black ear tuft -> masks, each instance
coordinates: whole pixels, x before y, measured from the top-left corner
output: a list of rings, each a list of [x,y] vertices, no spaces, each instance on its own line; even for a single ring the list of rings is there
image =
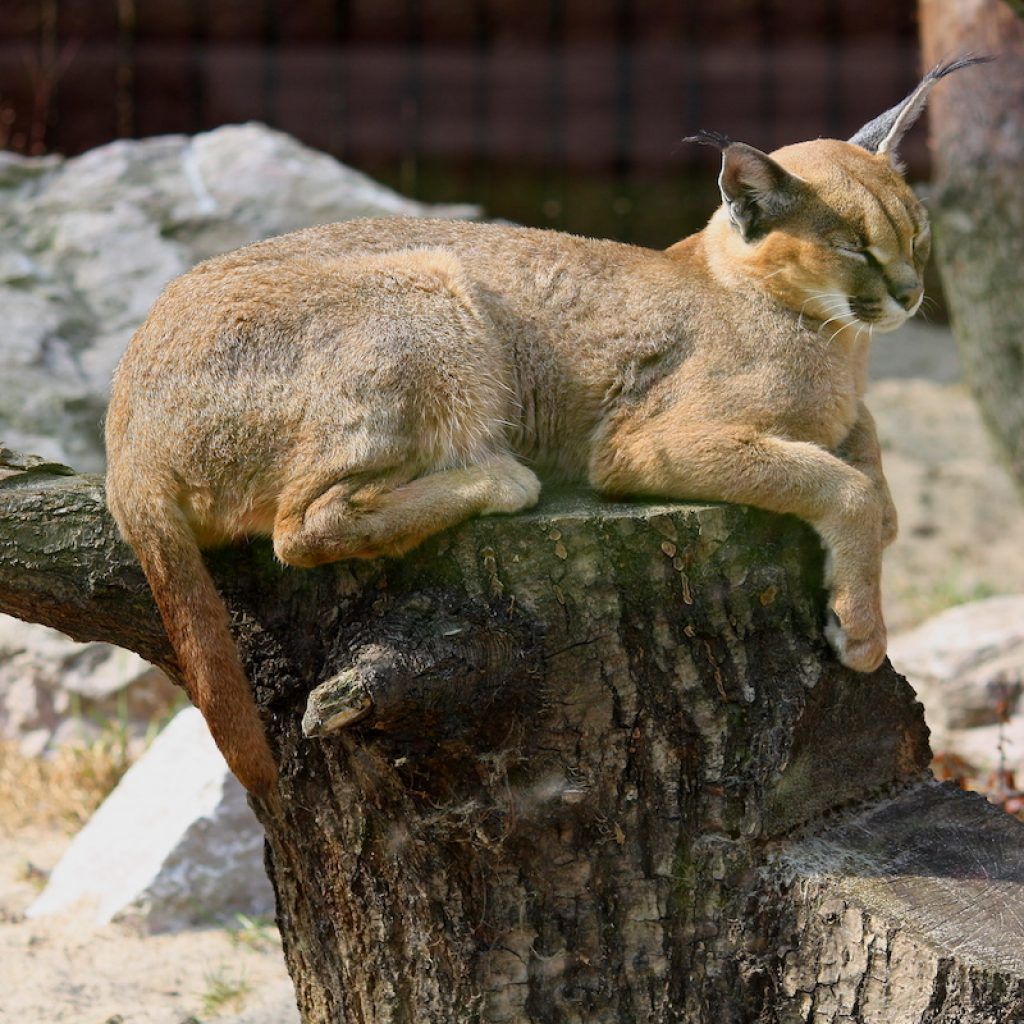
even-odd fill
[[[951,73],[969,66],[996,61],[996,56],[989,54],[973,55],[968,53],[960,57],[941,62],[929,71],[925,77],[936,82]]]
[[[693,136],[685,137],[681,142],[689,142],[711,146],[723,150],[733,144],[733,140],[724,134],[710,130],[700,129]]]
[[[928,72],[917,86],[903,101],[866,124],[848,141],[873,153],[889,155],[891,162],[896,163],[895,152],[902,137],[915,123],[924,109],[931,89],[940,80],[953,72],[973,65],[990,62],[996,58],[989,55],[973,56],[968,54],[960,57],[941,62]]]

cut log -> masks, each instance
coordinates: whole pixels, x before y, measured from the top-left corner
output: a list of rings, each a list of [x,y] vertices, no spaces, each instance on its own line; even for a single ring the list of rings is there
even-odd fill
[[[781,997],[791,1001],[792,1016],[780,1015],[781,1020],[871,1022],[875,1024],[959,1024],[963,1022],[1002,1024],[1024,1020],[1024,852],[1021,823],[988,804],[982,797],[930,781],[848,815],[832,826],[780,847],[766,874],[759,915],[772,926],[768,976],[781,980]]]
[[[305,571],[281,567],[264,541],[210,554],[209,565],[231,609],[234,629],[281,768],[284,814],[264,821],[285,953],[306,1024],[729,1022],[1009,1022],[1024,1004],[1019,928],[1024,916],[1024,826],[975,797],[939,787],[927,777],[927,732],[912,690],[889,666],[861,676],[838,665],[822,637],[821,545],[805,524],[741,507],[610,503],[570,494],[551,497],[530,515],[472,520],[398,560],[346,563]],[[133,562],[102,513],[99,481],[49,475],[39,468],[0,480],[0,609],[30,614],[37,594],[47,595],[44,549],[55,549],[53,593],[38,604],[43,621],[131,645],[170,665]],[[30,516],[36,532],[24,553],[10,533]],[[74,548],[77,531],[105,541]]]

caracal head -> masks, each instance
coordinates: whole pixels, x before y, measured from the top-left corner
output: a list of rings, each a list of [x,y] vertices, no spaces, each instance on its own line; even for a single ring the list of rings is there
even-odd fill
[[[831,325],[837,331],[847,327],[892,331],[919,310],[924,294],[922,274],[930,252],[931,236],[926,210],[902,177],[896,154],[898,143],[922,112],[932,86],[950,72],[991,58],[967,58],[945,62],[932,70],[906,99],[862,128],[848,141],[821,139],[780,148],[771,155],[713,132],[703,132],[689,140],[717,146],[724,154],[719,182],[724,202],[709,226],[725,242],[730,269],[743,275],[808,321]]]

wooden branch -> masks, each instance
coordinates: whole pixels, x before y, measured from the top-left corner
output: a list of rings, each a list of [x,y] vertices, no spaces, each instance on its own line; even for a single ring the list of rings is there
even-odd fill
[[[374,626],[373,635],[352,645],[350,666],[317,687],[310,694],[301,724],[305,737],[323,736],[368,719],[373,726],[396,734],[404,728],[420,733],[424,728],[441,729],[449,736],[461,726],[473,733],[483,714],[499,716],[510,701],[520,710],[538,694],[534,678],[539,672],[537,639],[517,623],[488,621],[489,616],[451,618],[429,601],[420,599]],[[409,636],[423,634],[422,642],[410,647]],[[424,622],[430,616],[430,631],[424,635]]]
[[[177,672],[174,657],[142,571],[128,546],[118,536],[116,527],[105,508],[102,477],[76,474],[70,468],[0,447],[0,611],[17,617],[51,626],[80,641],[103,640],[132,650],[173,674]]]

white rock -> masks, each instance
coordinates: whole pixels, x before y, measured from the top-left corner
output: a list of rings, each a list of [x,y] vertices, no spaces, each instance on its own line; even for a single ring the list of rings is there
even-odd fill
[[[1019,763],[1024,752],[1024,709],[1020,700],[1024,689],[1024,595],[994,597],[949,608],[910,632],[892,639],[888,654],[895,667],[909,678],[924,706],[934,751],[959,755],[981,771],[994,771],[1002,758],[1007,764]]]
[[[79,366],[92,395],[101,397],[105,404],[109,399],[110,389],[114,371],[134,331],[135,326],[127,326],[122,328],[99,332],[92,341],[88,349],[82,352],[79,359]]]
[[[28,292],[21,288],[3,286],[0,290],[0,306],[3,310],[3,319],[18,325],[18,330],[8,330],[4,340],[3,355],[6,366],[11,368],[34,365],[47,342],[56,334],[60,321],[59,312],[45,295]]]
[[[1008,702],[1007,711],[1014,712],[1019,701],[1024,673],[1024,596],[1011,595],[994,597],[953,607],[928,620],[916,629],[893,639],[889,646],[889,655],[895,667],[908,677],[931,712],[931,722],[957,728],[998,722],[1000,702]]]
[[[44,891],[26,912],[29,918],[74,911],[87,914],[98,924],[121,920],[149,931],[172,929],[229,918],[237,912],[260,916],[271,911],[274,897],[263,867],[263,831],[246,802],[245,792],[228,770],[197,710],[190,708],[180,712],[127,774],[74,840],[54,870]]]
[[[964,761],[971,769],[970,775],[981,785],[993,788],[993,782],[1003,771],[1008,770],[1013,774],[1018,787],[1023,780],[1020,767],[1024,764],[1024,715],[1017,714],[1010,717],[1008,722],[970,728],[934,731],[931,741],[933,751],[942,754],[952,754]]]
[[[423,205],[402,196],[323,153],[312,151],[284,133],[268,131],[264,126],[250,123],[197,136],[183,156],[188,180],[193,187],[197,213],[214,214],[239,220],[261,234],[266,230],[268,216],[290,215],[292,222],[282,221],[276,229],[290,230],[310,224],[337,218],[339,199],[343,205],[345,217],[376,215],[422,216]]]
[[[177,244],[162,237],[160,223],[149,220],[139,208],[120,202],[107,209],[95,211],[75,210],[63,215],[53,242],[64,256],[72,285],[79,294],[86,296],[97,323],[104,329],[129,327],[129,334],[143,319],[168,281],[187,270],[192,262]]]

